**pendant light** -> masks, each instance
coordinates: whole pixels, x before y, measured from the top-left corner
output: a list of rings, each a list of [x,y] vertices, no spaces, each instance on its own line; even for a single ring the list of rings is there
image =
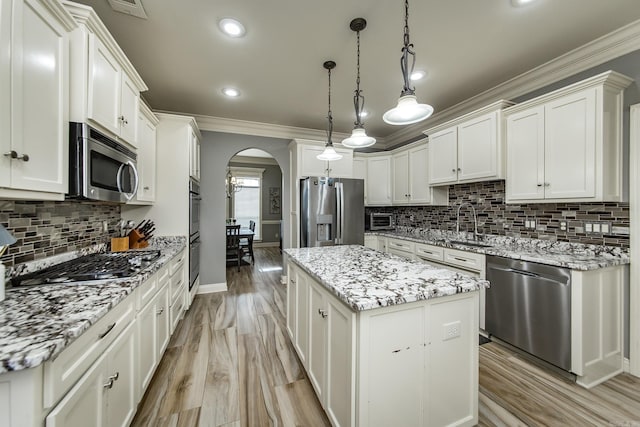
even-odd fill
[[[329,161],[333,161],[341,159],[342,155],[336,152],[333,146],[332,139],[333,123],[331,107],[331,71],[337,64],[333,61],[327,61],[323,63],[323,67],[328,70],[328,117],[327,140],[324,151],[316,157],[320,160]]]
[[[360,87],[360,32],[366,28],[366,20],[362,18],[354,18],[350,24],[350,29],[356,32],[357,36],[357,68],[356,89],[354,92],[354,105],[356,117],[356,121],[351,136],[342,141],[343,145],[350,148],[362,148],[371,146],[376,142],[375,138],[368,136],[364,128],[361,118],[361,114],[364,109],[364,104],[365,100]]]
[[[414,45],[410,43],[408,21],[408,0],[405,0],[405,15],[404,38],[404,45],[402,49],[401,66],[404,82],[404,86],[396,107],[389,110],[383,115],[383,119],[386,123],[394,125],[405,125],[419,122],[429,117],[433,112],[433,106],[426,104],[418,104],[415,94],[415,89],[410,87],[410,76],[415,65],[415,52],[412,50]],[[409,56],[411,56],[411,65],[409,62]]]

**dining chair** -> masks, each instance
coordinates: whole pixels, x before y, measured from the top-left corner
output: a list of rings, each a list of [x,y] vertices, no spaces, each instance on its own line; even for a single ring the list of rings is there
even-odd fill
[[[244,255],[250,256],[252,265],[255,264],[254,254],[253,247],[253,235],[247,237],[243,237],[240,241],[240,246],[243,251]],[[249,229],[253,232],[255,232],[255,221],[250,220],[249,225]]]
[[[240,246],[239,231],[240,233],[240,225],[236,225],[232,226],[226,226],[226,262],[234,261],[238,263],[237,264],[238,271],[240,271],[241,259],[242,259],[243,251]]]

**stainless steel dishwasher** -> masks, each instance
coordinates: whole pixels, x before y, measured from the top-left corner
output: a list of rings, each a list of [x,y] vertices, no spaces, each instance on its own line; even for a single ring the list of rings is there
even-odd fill
[[[501,340],[567,371],[571,370],[571,278],[569,269],[493,256],[486,256],[486,277],[490,282],[490,287],[486,292],[486,331]]]

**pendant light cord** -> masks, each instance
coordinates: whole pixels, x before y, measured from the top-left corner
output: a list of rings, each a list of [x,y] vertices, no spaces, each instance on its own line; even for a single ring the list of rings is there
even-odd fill
[[[408,19],[409,15],[408,6],[408,0],[405,0],[405,14],[404,37],[404,45],[402,49],[402,56],[400,61],[404,82],[403,92],[401,92],[401,96],[410,95],[415,95],[415,88],[410,88],[410,74],[412,74],[415,64],[415,53],[412,49],[414,46],[410,43]],[[411,65],[409,62],[409,54],[412,58]]]
[[[364,109],[364,105],[365,101],[364,97],[360,88],[360,31],[357,31],[357,69],[356,88],[354,96],[354,107],[356,115],[356,120],[354,124],[356,127],[363,128],[364,126],[361,119],[361,114]]]
[[[333,123],[331,107],[331,70],[329,67],[328,72],[328,118],[327,141],[327,145],[333,146],[332,139]]]

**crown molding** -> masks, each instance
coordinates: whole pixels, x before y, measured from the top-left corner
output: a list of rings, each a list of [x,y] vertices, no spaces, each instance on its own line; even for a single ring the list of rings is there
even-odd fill
[[[640,49],[640,19],[616,30],[511,79],[451,107],[434,114],[427,121],[405,127],[386,137],[384,142],[385,148],[390,148],[420,134],[426,129],[434,127],[500,99],[512,99],[526,94],[611,60]]]
[[[285,139],[305,139],[318,141],[322,141],[326,140],[326,131],[320,130],[289,126],[257,122],[200,115],[194,115],[200,130],[266,137],[280,138]],[[351,135],[334,131],[333,136],[336,140],[341,140]]]
[[[70,32],[76,28],[77,28],[77,24],[73,17],[67,10],[59,1],[55,0],[41,0],[41,4],[45,7],[58,19],[65,29],[66,31]]]

